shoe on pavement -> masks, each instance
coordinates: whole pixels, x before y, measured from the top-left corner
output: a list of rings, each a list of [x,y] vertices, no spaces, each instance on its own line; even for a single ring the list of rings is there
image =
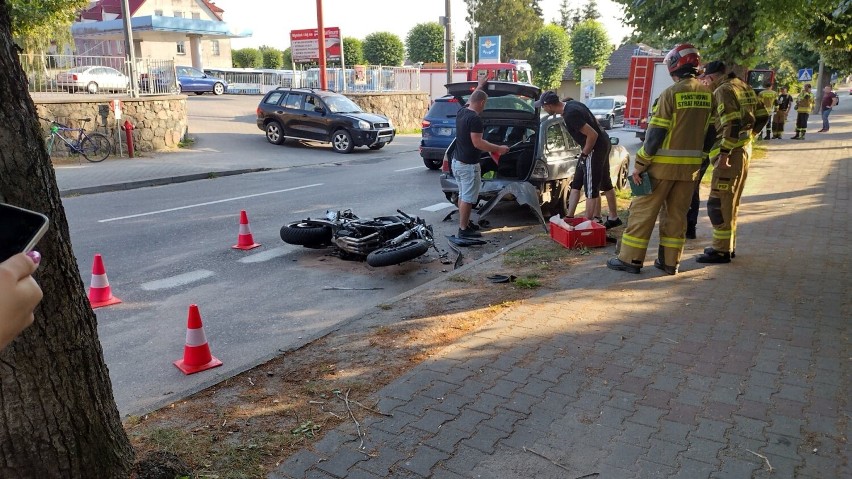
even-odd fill
[[[709,255],[715,253],[716,251],[714,248],[710,247],[706,247],[704,250],[704,254],[708,254]],[[730,251],[730,256],[732,259],[736,257],[735,250]]]
[[[478,231],[482,228],[471,220],[470,220],[467,225],[466,230],[473,231]]]
[[[689,224],[687,226],[685,235],[686,239],[696,239],[696,226],[694,225]]]
[[[461,227],[458,231],[457,237],[462,238],[481,238],[482,234],[480,232],[467,228],[469,229],[461,229]]]
[[[821,129],[817,131],[817,133],[821,133],[829,131],[825,129]]]
[[[621,226],[623,223],[621,219],[617,217],[616,219],[612,220],[608,218],[603,224],[603,225],[606,229],[610,229],[616,227]]]
[[[617,257],[612,257],[607,262],[607,268],[618,271],[623,271],[634,274],[640,274],[641,266],[634,265],[626,263],[621,260]]]
[[[658,258],[654,261],[654,266],[670,275],[677,275],[677,267],[669,266],[665,265],[665,263]]]
[[[727,252],[723,252],[715,250],[711,246],[705,249],[703,254],[699,256],[696,260],[698,263],[715,264],[723,264],[731,262],[731,254]]]

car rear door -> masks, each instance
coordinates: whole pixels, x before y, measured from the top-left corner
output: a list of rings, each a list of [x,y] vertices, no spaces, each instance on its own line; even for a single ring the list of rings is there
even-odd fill
[[[305,139],[314,139],[305,134],[302,118],[304,98],[306,96],[300,92],[289,92],[286,98],[281,102],[280,117],[286,136]]]
[[[546,118],[542,123],[541,127],[542,145],[543,143],[542,156],[547,164],[548,172],[548,178],[554,180],[565,179],[573,177],[577,162],[577,156],[580,152],[580,148],[569,134],[560,115]]]

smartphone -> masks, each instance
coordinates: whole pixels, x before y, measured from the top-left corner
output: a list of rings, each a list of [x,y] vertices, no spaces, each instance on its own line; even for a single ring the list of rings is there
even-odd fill
[[[17,254],[32,250],[48,229],[49,220],[45,215],[11,205],[0,203],[0,263]]]

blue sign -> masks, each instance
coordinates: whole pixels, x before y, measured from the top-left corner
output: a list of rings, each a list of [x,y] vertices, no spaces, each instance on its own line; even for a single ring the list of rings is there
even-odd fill
[[[498,36],[487,36],[479,37],[478,50],[479,62],[484,63],[500,63],[500,52],[501,36],[497,35]]]
[[[804,68],[798,70],[798,76],[797,74],[798,81],[811,81],[813,78],[813,69],[811,68]]]

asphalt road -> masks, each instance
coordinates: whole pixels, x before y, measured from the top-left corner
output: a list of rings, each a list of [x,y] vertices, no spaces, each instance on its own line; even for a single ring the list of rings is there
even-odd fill
[[[451,270],[434,250],[417,260],[402,265],[379,269],[329,256],[327,251],[288,246],[279,239],[279,229],[285,222],[322,215],[325,211],[350,208],[361,217],[393,214],[397,208],[425,218],[434,226],[441,254],[448,250],[444,236],[455,233],[456,223],[440,221],[452,209],[441,194],[437,172],[425,169],[416,150],[417,138],[409,137],[377,152],[361,148],[349,155],[337,155],[327,146],[269,145],[254,124],[253,109],[259,97],[190,97],[190,127],[197,140],[193,150],[176,155],[203,155],[208,161],[214,156],[253,165],[270,161],[281,164],[277,170],[165,186],[64,198],[75,251],[84,282],[88,285],[93,254],[102,253],[114,294],[125,301],[119,305],[97,310],[99,331],[120,414],[138,414],[161,406],[257,365],[287,349],[302,345],[337,324]],[[213,354],[224,362],[224,366],[187,377],[171,364],[182,356],[188,305],[198,303]],[[492,242],[468,254],[469,260],[493,251],[536,229],[534,218],[526,208],[507,203],[496,208],[489,218],[494,229],[485,235]],[[247,209],[255,241],[264,246],[247,252],[231,249],[237,238],[239,210]],[[639,140],[627,140],[623,143],[634,152]],[[326,290],[330,288],[380,288],[375,290]]]

